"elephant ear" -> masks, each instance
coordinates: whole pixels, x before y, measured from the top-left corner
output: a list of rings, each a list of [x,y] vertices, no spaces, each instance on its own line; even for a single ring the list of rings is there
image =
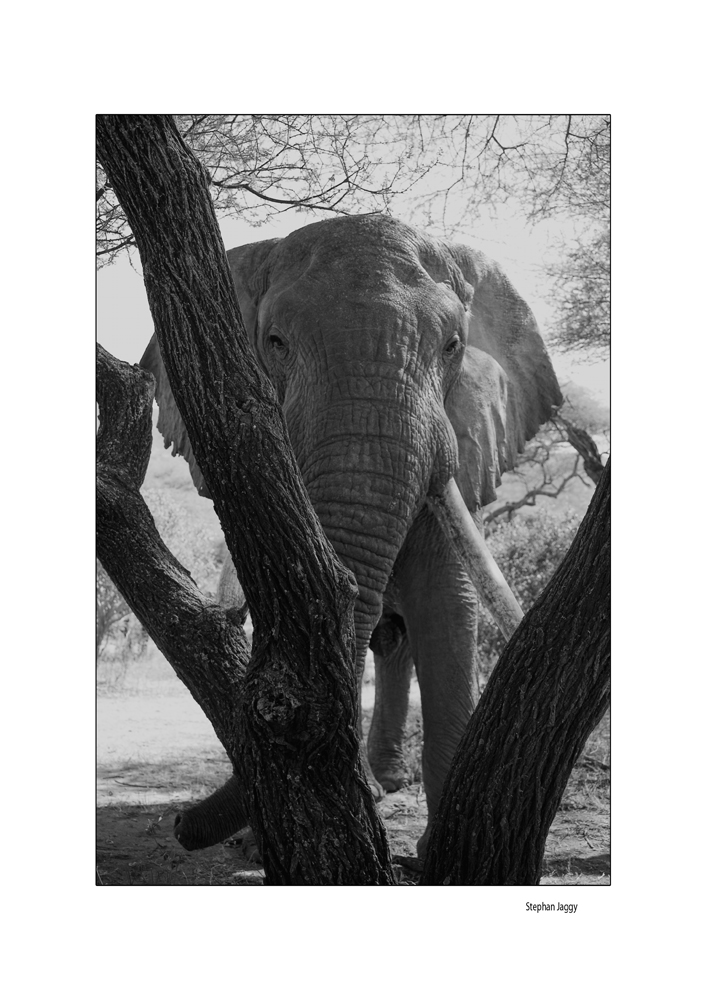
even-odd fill
[[[172,454],[183,456],[188,463],[193,482],[199,494],[207,498],[211,496],[193,452],[186,429],[176,404],[162,359],[156,337],[154,333],[140,361],[140,365],[150,371],[156,379],[155,399],[159,408],[157,428],[163,437],[166,447],[172,447]],[[268,282],[263,266],[278,239],[272,239],[236,248],[226,253],[245,327],[253,344],[254,339],[258,301]]]
[[[459,245],[447,245],[447,249],[462,273],[471,300],[468,342],[461,375],[449,394],[445,405],[458,439],[460,462],[459,487],[467,505],[472,511],[493,501],[503,472],[513,468],[518,455],[562,402],[562,393],[532,312],[499,266],[481,253]]]
[[[233,248],[226,255],[234,283],[244,324],[253,345],[255,338],[258,304],[262,296],[267,289],[269,274],[269,266],[272,250],[282,241],[277,238]]]
[[[193,482],[200,495],[210,498],[210,493],[194,455],[188,435],[175,401],[163,362],[156,337],[154,333],[140,361],[140,366],[151,372],[156,379],[155,398],[159,408],[157,426],[158,431],[162,434],[165,447],[172,447],[172,454],[184,457],[188,463]]]

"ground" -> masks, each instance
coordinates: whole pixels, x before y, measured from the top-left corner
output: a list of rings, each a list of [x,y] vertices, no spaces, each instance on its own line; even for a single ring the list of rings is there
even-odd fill
[[[206,796],[231,774],[228,760],[207,719],[163,658],[155,652],[135,661],[103,661],[99,663],[97,713],[97,885],[259,885],[264,873],[246,861],[236,840],[198,852],[186,853],[172,835],[175,814],[184,806]],[[609,835],[609,715],[595,729],[573,773],[547,840],[542,885],[608,885],[610,880]],[[413,687],[407,745],[411,784],[383,799],[380,810],[386,826],[392,854],[411,858],[426,821],[425,795],[419,781],[420,733],[419,692]],[[364,689],[365,724],[369,723],[374,687],[369,682]],[[398,869],[403,881],[415,880],[414,872]]]

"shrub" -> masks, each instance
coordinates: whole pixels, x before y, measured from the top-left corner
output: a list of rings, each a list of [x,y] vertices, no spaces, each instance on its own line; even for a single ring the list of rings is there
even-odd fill
[[[526,612],[538,599],[566,553],[579,527],[580,517],[575,513],[558,514],[546,509],[514,518],[511,522],[493,522],[487,529],[486,541],[503,574]],[[504,640],[489,613],[482,606],[479,616],[479,632],[478,643],[481,671],[485,676],[490,673],[505,645]]]
[[[96,559],[96,651],[97,657],[105,648],[106,644],[119,623],[127,618],[130,614],[130,610],[99,561]]]
[[[213,597],[216,591],[220,569],[217,538],[214,532],[198,522],[188,508],[180,504],[174,497],[171,490],[149,488],[142,491],[143,497],[151,512],[160,535],[167,546],[173,554],[191,574],[195,582],[205,595]]]

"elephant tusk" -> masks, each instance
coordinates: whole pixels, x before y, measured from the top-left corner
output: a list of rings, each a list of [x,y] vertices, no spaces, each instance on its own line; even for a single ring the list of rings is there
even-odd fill
[[[502,574],[464,502],[456,482],[451,479],[440,496],[427,496],[426,503],[436,517],[446,536],[461,556],[481,599],[492,615],[505,638],[509,639],[522,619],[523,611]]]

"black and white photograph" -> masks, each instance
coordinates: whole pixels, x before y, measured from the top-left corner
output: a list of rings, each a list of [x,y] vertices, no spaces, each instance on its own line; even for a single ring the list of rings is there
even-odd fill
[[[300,4],[187,6],[129,1],[117,7],[14,5],[5,11],[3,204],[3,661],[5,993],[34,1000],[65,991],[78,1000],[218,996],[272,1000],[445,1000],[701,996],[704,887],[700,850],[704,748],[704,542],[701,437],[705,347],[702,314],[705,209],[701,103],[703,49],[698,8],[619,5]],[[363,896],[366,886],[418,888],[417,894]],[[243,897],[193,888],[270,888]],[[242,109],[196,114],[196,106]]]
[[[611,892],[610,531],[610,114],[390,114],[96,114],[96,886],[406,886],[527,887],[528,920],[573,920],[583,900]]]

